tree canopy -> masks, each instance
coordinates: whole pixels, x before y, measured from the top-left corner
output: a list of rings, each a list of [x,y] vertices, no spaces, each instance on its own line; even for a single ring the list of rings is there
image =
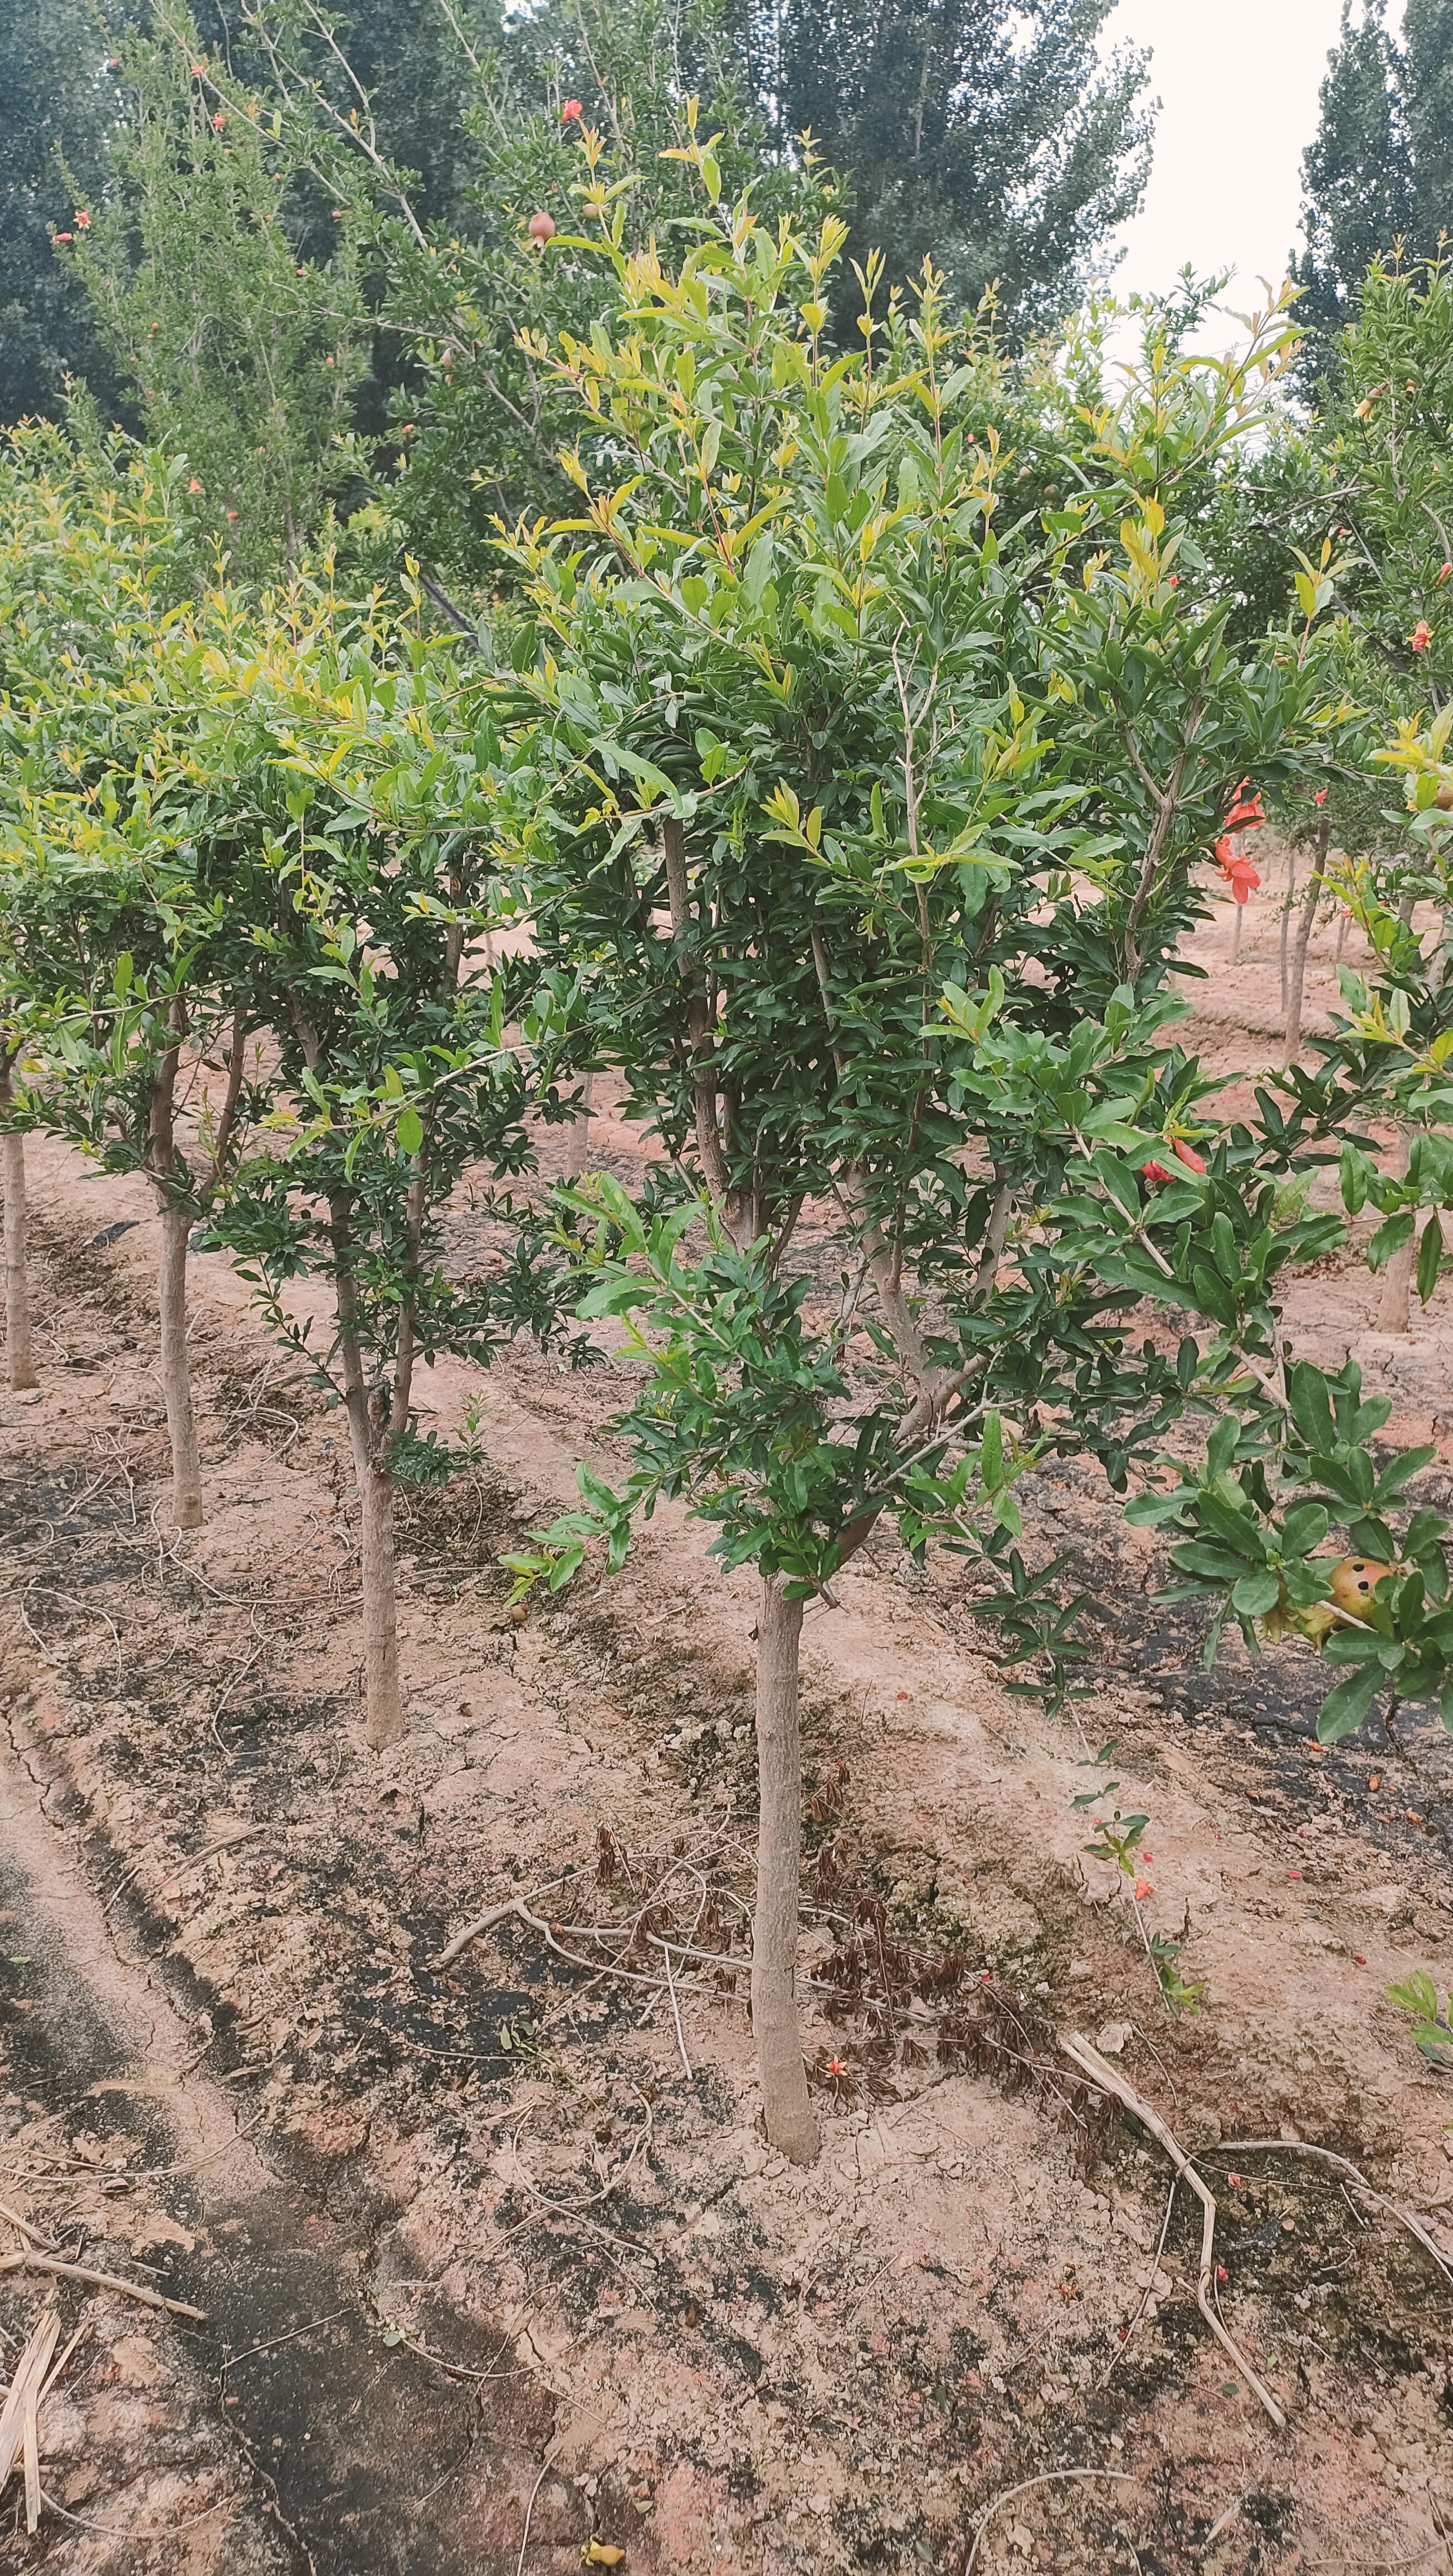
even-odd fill
[[[844,173],[853,205],[848,261],[879,248],[890,284],[917,273],[927,255],[945,278],[951,300],[970,308],[996,282],[1004,311],[1024,330],[1061,315],[1081,287],[1089,261],[1139,203],[1149,171],[1151,125],[1145,57],[1123,45],[1105,62],[1096,47],[1114,0],[1034,0],[1027,8],[999,0],[824,0],[788,0],[782,8],[763,12],[757,28],[755,73],[759,94],[772,100],[779,150],[808,127],[829,164]]]
[[[1401,41],[1387,28],[1385,0],[1366,0],[1355,19],[1351,0],[1343,0],[1341,35],[1322,85],[1319,129],[1303,160],[1305,251],[1292,269],[1304,291],[1299,317],[1311,335],[1303,346],[1297,373],[1308,392],[1337,367],[1336,337],[1360,308],[1363,282],[1373,262],[1399,251],[1413,259],[1433,257],[1453,220],[1453,0],[1408,0]]]
[[[67,376],[82,376],[109,406],[115,402],[116,387],[106,348],[81,284],[54,256],[51,233],[71,227],[75,210],[106,177],[106,127],[114,106],[114,86],[94,11],[82,0],[0,0],[0,421],[61,415]]]

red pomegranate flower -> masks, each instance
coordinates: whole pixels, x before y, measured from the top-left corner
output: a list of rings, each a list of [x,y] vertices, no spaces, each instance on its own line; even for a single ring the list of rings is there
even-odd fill
[[[57,243],[70,243],[74,238],[72,233],[68,231],[60,231],[55,234],[54,238]]]
[[[1174,1140],[1173,1151],[1181,1162],[1188,1168],[1198,1174],[1204,1174],[1207,1165],[1199,1153],[1184,1140],[1179,1138]]]
[[[1169,1184],[1174,1177],[1165,1166],[1157,1160],[1149,1159],[1140,1167],[1142,1175],[1153,1185]],[[1097,1827],[1102,1820],[1095,1818],[1094,1822]]]
[[[1440,569],[1436,578],[1437,586],[1443,586],[1453,575],[1453,561],[1445,560]]]
[[[1137,1901],[1142,1900],[1155,1892],[1153,1882],[1143,1878],[1138,1878],[1135,1883],[1134,1892]]]
[[[1315,792],[1314,802],[1319,806],[1323,805],[1327,800],[1328,790],[1324,787],[1324,788]]]
[[[1215,854],[1220,868],[1230,884],[1234,901],[1243,906],[1262,882],[1258,871],[1247,856],[1232,852],[1229,837],[1223,836],[1216,845]]]
[[[560,113],[562,123],[581,119],[583,113],[582,104],[578,99],[570,98],[563,102]]]
[[[77,211],[73,218],[76,229],[83,231],[89,228],[91,220],[88,211]]]
[[[227,121],[225,115],[219,112],[214,114],[211,120],[214,131],[221,132],[225,127]]]
[[[1247,800],[1248,778],[1243,778],[1236,792],[1235,800],[1223,824],[1223,835],[1238,829],[1260,827],[1266,820],[1259,791]]]
[[[1422,653],[1429,649],[1432,638],[1427,620],[1420,620],[1414,630],[1410,639],[1411,649],[1416,653]]]

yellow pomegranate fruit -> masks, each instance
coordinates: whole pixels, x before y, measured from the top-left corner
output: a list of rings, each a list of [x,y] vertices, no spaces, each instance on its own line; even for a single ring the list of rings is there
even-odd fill
[[[1336,1607],[1355,1616],[1362,1614],[1371,1606],[1378,1581],[1396,1571],[1390,1564],[1362,1557],[1349,1557],[1337,1562],[1330,1570],[1331,1598]]]

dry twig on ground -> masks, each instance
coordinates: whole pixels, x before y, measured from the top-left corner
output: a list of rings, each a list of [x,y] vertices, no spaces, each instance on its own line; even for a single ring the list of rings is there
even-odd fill
[[[1056,2483],[1079,2480],[1099,2480],[1135,2483],[1132,2473],[1113,2469],[1074,2468],[1040,2474],[998,2494],[981,2511],[976,2522],[974,2538],[965,2567],[964,2576],[971,2576],[985,2529],[991,2517],[1006,2504],[1033,2489]]]
[[[1337,2168],[1351,2177],[1356,2185],[1368,2198],[1395,2218],[1429,2254],[1446,2280],[1453,2286],[1453,2266],[1418,2219],[1373,2187],[1356,2166],[1336,2152],[1300,2141],[1283,2139],[1272,2139],[1223,2141],[1213,2152],[1222,2155],[1235,2153],[1278,2152],[1307,2156]]]
[[[29,2247],[25,2251],[0,2257],[0,2273],[26,2268],[39,2269],[53,2274],[117,2292],[151,2308],[181,2316],[196,2322],[205,2322],[205,2312],[187,2303],[169,2298],[119,2276],[64,2261]]]
[[[59,2310],[50,2305],[39,2316],[16,2363],[0,2421],[0,2492],[5,2486],[18,2453],[23,2451],[27,2531],[32,2534],[38,2529],[40,2497],[37,2417],[42,2388],[60,2330]]]
[[[1061,2047],[1099,2089],[1117,2099],[1167,2151],[1178,2175],[1195,2193],[1203,2207],[1203,2230],[1196,2303],[1212,2331],[1279,2431],[1285,2429],[1285,2414],[1252,2367],[1216,2313],[1211,2299],[1216,2202],[1207,2185],[1159,2115],[1139,2096],[1129,2082],[1082,2037],[1061,2035]]]

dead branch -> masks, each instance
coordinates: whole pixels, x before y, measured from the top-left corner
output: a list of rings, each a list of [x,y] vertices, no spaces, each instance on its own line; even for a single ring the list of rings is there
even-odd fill
[[[1301,2142],[1280,2139],[1223,2142],[1215,2151],[1220,2154],[1274,2151],[1308,2156],[1336,2167],[1350,2176],[1361,2191],[1405,2227],[1429,2254],[1446,2280],[1453,2286],[1453,2267],[1428,2232],[1413,2215],[1377,2191],[1354,2164],[1333,2151]]]
[[[998,2494],[982,2510],[977,2520],[974,2538],[963,2576],[971,2576],[984,2531],[991,2517],[1003,2506],[1021,2494],[1050,2483],[1074,2480],[1101,2480],[1136,2483],[1132,2473],[1110,2469],[1077,2468],[1059,2471],[1042,2473]]]
[[[1061,2047],[1099,2089],[1117,2099],[1166,2150],[1178,2175],[1195,2192],[1203,2207],[1203,2227],[1197,2302],[1208,2325],[1279,2431],[1285,2428],[1285,2415],[1215,2312],[1210,2293],[1213,2276],[1214,2234],[1217,2204],[1207,2185],[1159,2115],[1139,2096],[1129,2082],[1082,2037],[1060,2035]]]
[[[41,2234],[26,2220],[22,2218],[4,2201],[0,2199],[0,2216],[16,2229],[28,2242],[50,2252],[58,2251],[52,2240]]]
[[[40,2499],[37,2415],[41,2389],[60,2331],[59,2310],[52,2305],[41,2312],[17,2361],[0,2421],[0,2491],[7,2482],[17,2454],[23,2450],[27,2529],[32,2535],[38,2527]]]
[[[206,2312],[186,2303],[168,2298],[120,2276],[67,2262],[32,2248],[0,2258],[0,2273],[27,2268],[37,2269],[117,2292],[151,2308],[182,2316],[196,2322],[205,2322]]]

